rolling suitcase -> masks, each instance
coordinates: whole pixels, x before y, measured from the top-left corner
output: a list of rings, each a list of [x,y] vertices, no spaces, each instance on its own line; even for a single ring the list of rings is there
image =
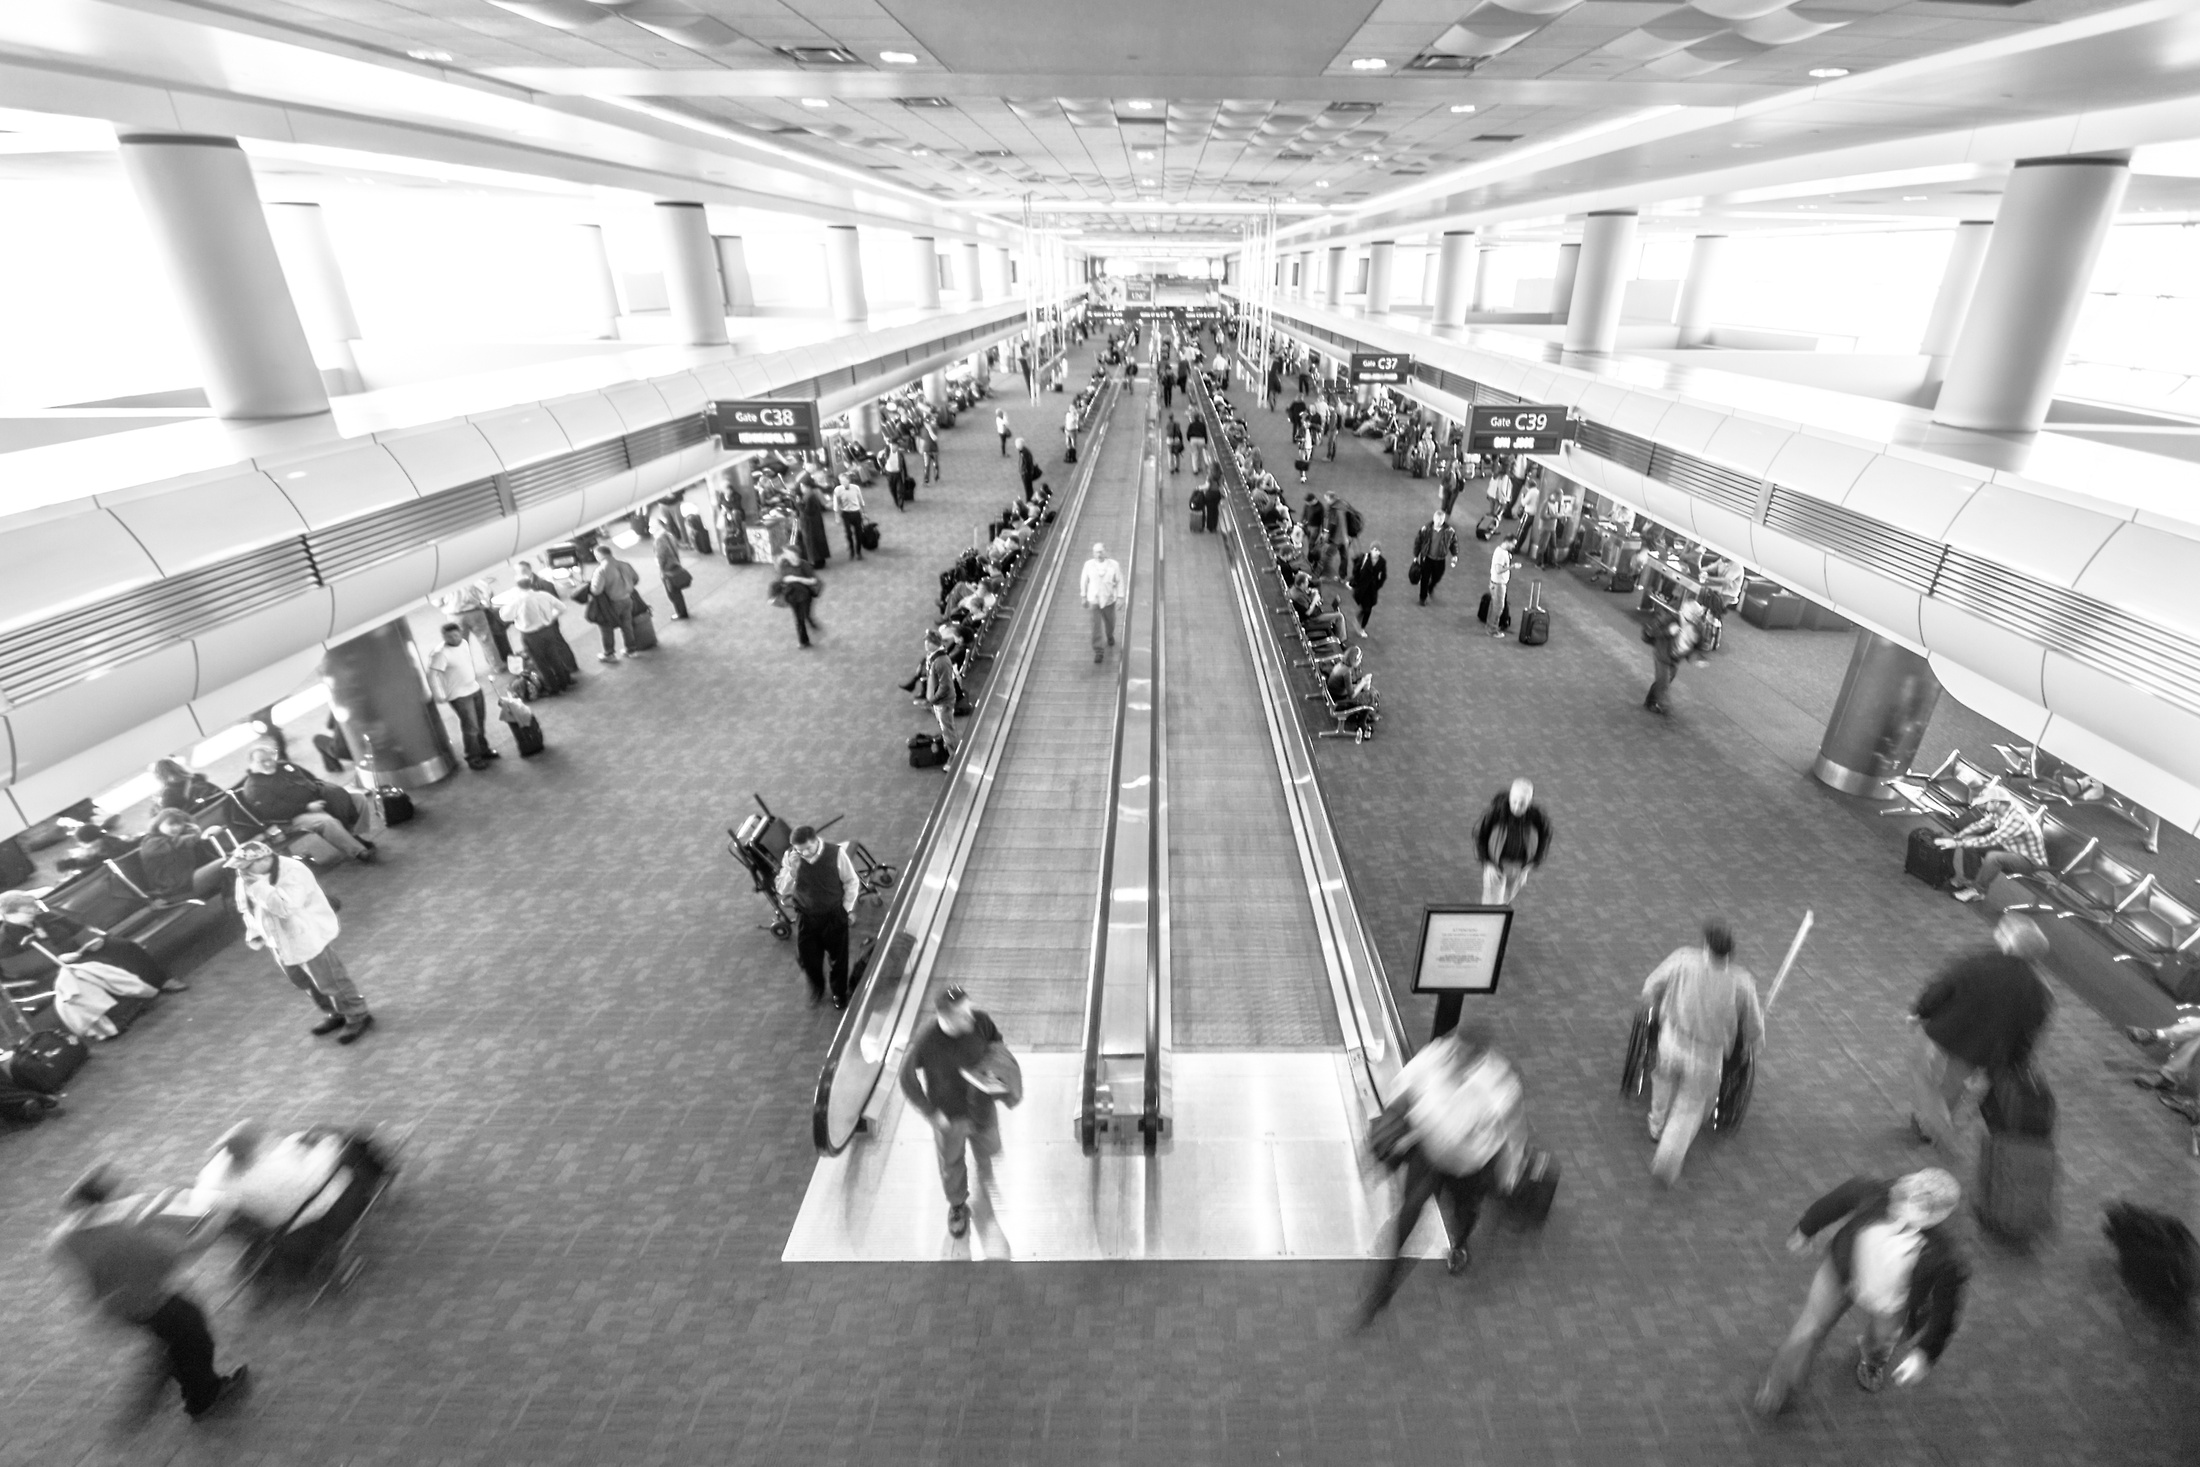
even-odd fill
[[[1979,1169],[1972,1205],[1982,1227],[2012,1242],[2027,1242],[2052,1228],[2055,1214],[2054,1195],[2057,1164],[2051,1140],[1988,1131],[1981,1143]]]
[[[862,521],[859,531],[859,545],[866,551],[878,550],[881,537],[879,527],[875,521],[866,518]]]
[[[1952,850],[1943,849],[1934,844],[1940,832],[1928,825],[1911,830],[1906,845],[1905,870],[1907,874],[1936,889],[1945,889],[1955,877],[1955,856]]]
[[[1530,586],[1529,601],[1520,618],[1519,642],[1525,646],[1539,646],[1547,643],[1549,632],[1549,613],[1541,604],[1542,583],[1539,581]]]
[[[89,1057],[89,1050],[82,1039],[68,1031],[36,1031],[26,1038],[17,1050],[9,1066],[9,1076],[15,1085],[46,1095],[59,1095]]]
[[[529,758],[544,751],[546,745],[539,719],[530,719],[523,723],[513,723],[511,727],[516,747],[521,758]]]
[[[659,644],[655,630],[653,615],[647,611],[636,611],[631,620],[632,629],[627,648],[628,652],[653,650]]]
[[[1560,1166],[1548,1151],[1530,1145],[1525,1152],[1518,1174],[1504,1201],[1508,1215],[1519,1225],[1525,1227],[1541,1227],[1547,1220],[1560,1179]]]

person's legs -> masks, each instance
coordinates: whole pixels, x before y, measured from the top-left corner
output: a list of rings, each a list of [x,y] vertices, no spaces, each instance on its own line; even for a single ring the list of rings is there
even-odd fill
[[[1669,1188],[1677,1183],[1687,1153],[1715,1099],[1720,1073],[1717,1065],[1705,1066],[1692,1061],[1668,1067],[1662,1054],[1654,1091],[1662,1085],[1667,1097],[1658,1134],[1658,1147],[1652,1163],[1652,1175]],[[1652,1111],[1656,1116],[1658,1109],[1655,1098]]]
[[[672,607],[676,619],[689,619],[690,615],[682,588],[672,585],[669,581],[664,583],[663,589],[668,601]]]
[[[829,989],[836,1008],[845,1006],[850,997],[849,970],[849,924],[844,914],[836,913],[821,923],[818,939],[829,965]]]
[[[478,769],[487,763],[490,753],[483,728],[484,702],[482,693],[478,690],[473,693],[450,699],[448,704],[460,724],[464,757],[470,766]]]
[[[789,599],[788,604],[792,613],[799,645],[806,647],[810,645],[808,607],[806,602]]]
[[[289,821],[289,828],[294,832],[313,835],[326,841],[347,858],[357,859],[368,853],[368,847],[351,833],[341,820],[326,811],[306,811]]]
[[[1486,863],[1481,867],[1482,879],[1481,900],[1483,905],[1497,905],[1503,903],[1505,878],[1502,868],[1496,864]]]
[[[1666,697],[1674,675],[1678,669],[1678,661],[1661,650],[1654,652],[1654,679],[1645,700],[1645,706],[1660,713],[1666,712]]]
[[[966,1211],[969,1200],[969,1181],[966,1154],[973,1129],[968,1121],[958,1120],[934,1127],[936,1157],[944,1195],[949,1206],[952,1224],[955,1215]]]
[[[1825,1337],[1849,1307],[1850,1301],[1831,1260],[1823,1261],[1813,1279],[1804,1307],[1777,1352],[1767,1375],[1755,1398],[1756,1409],[1767,1417],[1779,1412],[1809,1373],[1816,1354]]]
[[[1503,884],[1501,899],[1502,904],[1510,905],[1516,900],[1524,886],[1529,868],[1523,863],[1506,863],[1502,868]]]
[[[1864,1390],[1874,1392],[1880,1390],[1904,1336],[1904,1317],[1897,1313],[1880,1314],[1866,1311],[1864,1331],[1859,1339],[1858,1384]]]
[[[1427,1204],[1436,1194],[1445,1178],[1416,1150],[1408,1154],[1404,1172],[1401,1202],[1386,1242],[1386,1256],[1378,1268],[1373,1286],[1362,1308],[1362,1323],[1369,1321],[1390,1303],[1412,1265],[1404,1250]]]
[[[1369,600],[1356,600],[1358,625],[1364,631],[1368,625],[1375,603]]]
[[[862,556],[860,533],[862,517],[858,511],[841,511],[840,516],[844,530],[844,535],[849,555],[852,560],[860,560]]]
[[[205,1315],[194,1302],[181,1295],[171,1295],[144,1323],[144,1327],[159,1340],[165,1354],[166,1374],[178,1382],[186,1411],[196,1417],[212,1407],[220,1394],[221,1378],[214,1368],[215,1346]]]
[[[996,1212],[997,1198],[994,1177],[994,1163],[1002,1150],[997,1113],[982,1123],[969,1122],[969,1153],[976,1176],[975,1196],[990,1217]]]
[[[1977,874],[1970,884],[1982,894],[1990,891],[1997,878],[2003,875],[2020,875],[2039,870],[2038,864],[2013,851],[1997,849],[1987,851],[1979,863]]]
[[[368,1004],[351,980],[339,953],[332,943],[300,966],[320,996],[324,997],[328,1011],[345,1019],[347,1027],[356,1027],[369,1016]]]
[[[580,666],[577,655],[571,647],[560,626],[554,624],[546,629],[559,663],[568,681],[578,677]]]
[[[826,965],[828,924],[822,920],[798,914],[795,919],[796,952],[798,963],[809,985],[813,1006],[823,1002],[827,993]],[[841,930],[844,938],[846,926],[842,923]]]
[[[1418,587],[1418,604],[1426,604],[1433,588],[1433,568],[1436,562],[1423,560],[1418,562],[1419,571],[1417,583]]]
[[[1912,1055],[1913,1123],[1920,1134],[1954,1158],[1958,1151],[1958,1111],[1965,1101],[1971,1077],[1979,1072],[1975,1066],[1948,1053],[1918,1029]]]
[[[615,637],[617,625],[609,620],[595,623],[600,636],[602,649],[599,655],[599,661],[613,662],[617,660]]]

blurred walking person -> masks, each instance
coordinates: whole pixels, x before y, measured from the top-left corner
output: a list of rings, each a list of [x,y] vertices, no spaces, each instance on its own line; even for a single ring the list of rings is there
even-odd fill
[[[1482,863],[1482,902],[1486,905],[1509,905],[1516,899],[1530,870],[1539,867],[1547,857],[1552,837],[1552,826],[1544,810],[1534,803],[1534,785],[1526,778],[1515,778],[1507,789],[1494,797],[1477,824],[1475,835],[1476,851]]]
[[[971,1170],[977,1171],[977,1194],[989,1216],[997,1213],[993,1166],[1001,1151],[998,1104],[1016,1105],[1022,1094],[1020,1075],[990,1014],[974,1006],[963,988],[949,985],[936,996],[933,1014],[917,1026],[900,1072],[899,1084],[909,1106],[934,1128],[937,1162],[948,1211],[948,1232],[958,1240],[967,1234],[972,1214]]]
[[[1733,961],[1733,937],[1725,923],[1715,920],[1704,924],[1702,943],[1675,950],[1648,978],[1641,993],[1644,1004],[1658,1007],[1660,1022],[1648,1124],[1650,1137],[1658,1143],[1651,1173],[1668,1188],[1677,1183],[1688,1150],[1716,1100],[1725,1061],[1739,1040],[1745,1056],[1754,1056],[1764,1037],[1762,1006],[1751,974]]]
[[[1349,584],[1357,609],[1357,622],[1363,633],[1367,628],[1383,587],[1387,582],[1387,563],[1378,542],[1370,542],[1367,550],[1352,559]]]
[[[2007,912],[1995,926],[1993,948],[1968,953],[1951,962],[1919,995],[1908,1016],[1917,1029],[1912,1068],[1912,1128],[1921,1141],[1938,1146],[1952,1161],[1958,1155],[1958,1110],[1966,1104],[1974,1077],[1992,1078],[2027,1066],[2055,1007],[2054,997],[2034,966],[2047,950],[2047,938],[2028,916]]]

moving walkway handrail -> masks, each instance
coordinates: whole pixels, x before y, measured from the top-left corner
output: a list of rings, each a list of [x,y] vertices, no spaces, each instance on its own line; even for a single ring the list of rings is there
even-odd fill
[[[1167,858],[1169,815],[1167,793],[1167,670],[1165,612],[1165,536],[1158,533],[1163,519],[1157,490],[1152,602],[1151,713],[1154,734],[1150,742],[1148,842],[1151,889],[1148,908],[1147,997],[1145,1056],[1140,1131],[1149,1149],[1157,1144],[1163,1128],[1162,1103],[1164,1055],[1164,1024],[1173,1001],[1169,967],[1171,961],[1169,894],[1171,876]],[[1150,454],[1153,440],[1149,432],[1146,445]]]
[[[1080,474],[1041,544],[1042,563],[1026,562],[1027,584],[1036,585],[1036,594],[1022,598],[979,694],[979,711],[952,764],[870,948],[872,959],[831,1041],[813,1096],[812,1139],[821,1155],[839,1156],[863,1129],[881,1080],[913,1018],[908,1009],[928,946],[936,946],[952,884],[949,868],[958,867],[991,786],[991,766],[1005,747],[1026,673],[1068,551],[1069,536],[1088,489],[1116,391],[1112,381],[1088,414],[1080,439]],[[988,763],[974,770],[971,763],[982,746]],[[931,904],[922,917],[916,915],[920,901]]]

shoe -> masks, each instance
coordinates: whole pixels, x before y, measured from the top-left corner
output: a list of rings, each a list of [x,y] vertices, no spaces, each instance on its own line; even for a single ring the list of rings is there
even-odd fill
[[[1918,1117],[1914,1113],[1909,1116],[1908,1121],[1911,1138],[1917,1144],[1929,1146],[1935,1144],[1933,1138]]]
[[[848,1005],[848,999],[845,997],[835,997],[832,1002],[832,1006],[836,1012],[844,1012]]]
[[[950,1207],[948,1218],[948,1228],[952,1237],[960,1239],[966,1236],[968,1230],[970,1214],[966,1205],[957,1204]]]
[[[616,663],[619,659],[615,653],[598,654],[597,660],[601,663],[609,664]]]
[[[2126,1026],[2125,1033],[2135,1043],[2143,1045],[2154,1043],[2157,1037],[2157,1033],[2154,1029],[2142,1026]]]
[[[1878,1393],[1884,1386],[1887,1374],[1885,1362],[1867,1353],[1860,1353],[1855,1372],[1859,1387],[1867,1393]]]
[[[2133,1077],[2133,1083],[2143,1089],[2158,1091],[2166,1094],[2175,1093],[2178,1087],[2176,1082],[2163,1075],[2155,1074]]]
[[[193,1420],[201,1420],[216,1413],[249,1391],[249,1367],[240,1366],[235,1370],[220,1378],[217,1395],[204,1409],[188,1413]]]
[[[1097,664],[1103,661],[1103,653],[1099,650],[1095,650],[1093,658],[1094,663]]]
[[[378,860],[378,848],[372,844],[368,844],[355,859],[360,864],[375,864]]]
[[[347,1046],[356,1042],[375,1021],[374,1016],[370,1013],[360,1017],[356,1022],[347,1024],[338,1036],[338,1043]]]
[[[486,760],[495,760],[501,758],[501,752],[491,749],[486,752],[484,756]]]
[[[189,991],[189,984],[179,979],[170,979],[159,987],[159,992],[166,994],[178,994]]]
[[[312,1027],[310,1033],[316,1036],[324,1036],[335,1032],[345,1026],[347,1021],[340,1016],[331,1015],[326,1017]]]
[[[1983,892],[1974,887],[1961,887],[1952,889],[1951,894],[1956,901],[1964,903],[1973,903],[1983,900]]]
[[[1446,1259],[1447,1272],[1454,1277],[1464,1274],[1470,1264],[1471,1254],[1468,1245],[1463,1243],[1449,1250]]]

